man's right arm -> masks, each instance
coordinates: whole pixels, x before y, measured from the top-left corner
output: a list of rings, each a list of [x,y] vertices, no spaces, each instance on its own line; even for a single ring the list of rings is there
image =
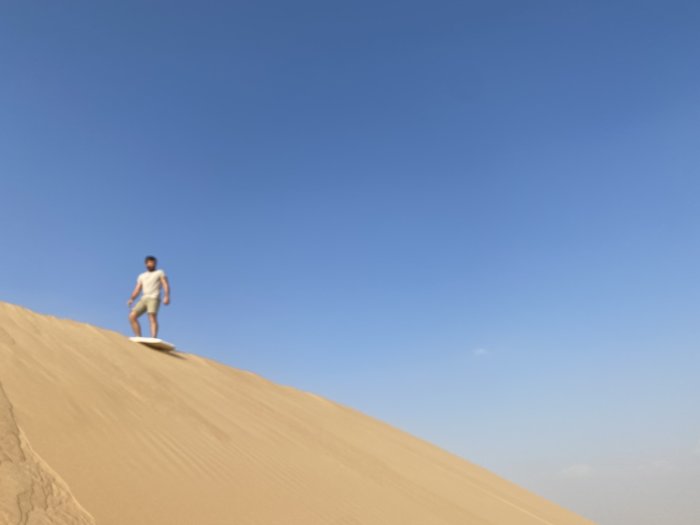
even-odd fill
[[[141,291],[142,285],[140,281],[138,281],[135,287],[127,304],[130,307],[134,301]]]

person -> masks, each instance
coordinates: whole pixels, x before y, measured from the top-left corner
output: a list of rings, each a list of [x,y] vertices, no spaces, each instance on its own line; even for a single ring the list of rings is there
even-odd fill
[[[157,269],[157,259],[153,256],[147,256],[145,259],[146,271],[142,273],[138,276],[136,285],[127,304],[130,307],[141,292],[141,297],[129,314],[129,319],[135,335],[141,337],[141,327],[138,318],[147,311],[150,322],[150,332],[152,337],[156,339],[159,329],[157,316],[161,300],[161,290],[164,290],[163,304],[167,305],[170,304],[170,285],[163,269]]]

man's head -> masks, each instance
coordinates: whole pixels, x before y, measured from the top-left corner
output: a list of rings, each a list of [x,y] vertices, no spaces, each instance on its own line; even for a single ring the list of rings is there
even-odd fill
[[[152,256],[147,256],[145,259],[145,264],[148,271],[153,271],[155,270],[157,265],[157,261],[156,257]]]

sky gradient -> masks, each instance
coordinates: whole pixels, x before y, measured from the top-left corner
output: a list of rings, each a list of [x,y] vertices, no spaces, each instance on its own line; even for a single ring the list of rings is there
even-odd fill
[[[358,408],[509,478],[604,525],[686,525],[700,521],[699,315],[700,75],[700,6],[695,2],[485,2],[300,1],[57,3],[17,2],[0,6],[0,170],[3,236],[0,299],[129,334],[126,303],[146,254],[157,255],[173,286],[172,305],[162,310],[162,336],[182,348]]]

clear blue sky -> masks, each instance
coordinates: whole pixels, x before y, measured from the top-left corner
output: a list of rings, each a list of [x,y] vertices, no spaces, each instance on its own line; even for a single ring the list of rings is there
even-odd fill
[[[145,254],[157,254],[173,285],[173,304],[162,312],[162,336],[191,351],[345,403],[431,441],[607,525],[685,525],[700,521],[700,420],[698,413],[700,354],[700,206],[700,4],[689,2],[300,1],[214,2],[12,2],[0,7],[0,161],[2,241],[0,299],[128,333],[126,302]]]

